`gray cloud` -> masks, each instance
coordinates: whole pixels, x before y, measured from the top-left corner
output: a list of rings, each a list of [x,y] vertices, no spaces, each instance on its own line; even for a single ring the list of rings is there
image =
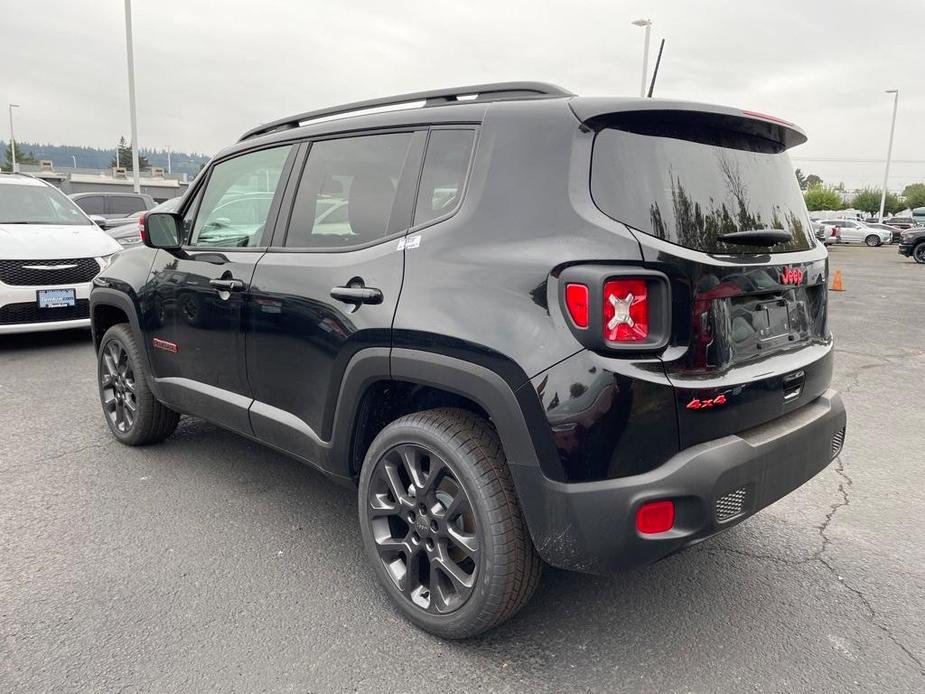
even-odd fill
[[[780,0],[774,3],[703,1],[618,2],[591,0],[582,3],[472,0],[465,3],[351,1],[134,0],[134,19],[140,143],[145,146],[214,152],[257,122],[334,103],[432,87],[512,79],[546,79],[583,94],[635,94],[638,90],[642,34],[629,20],[646,15],[654,20],[653,59],[658,37],[669,39],[655,95],[740,106],[794,120],[808,131],[810,142],[792,153],[799,167],[853,187],[881,182],[882,164],[810,161],[814,158],[882,159],[885,154],[891,104],[883,89],[901,88],[894,157],[925,162],[925,82],[920,75],[925,49],[918,27],[925,26],[925,4],[915,0],[816,2]],[[107,146],[129,131],[122,3],[118,0],[5,0],[0,100],[23,104],[17,115],[17,134],[22,140]],[[925,163],[896,164],[890,187],[925,179]]]

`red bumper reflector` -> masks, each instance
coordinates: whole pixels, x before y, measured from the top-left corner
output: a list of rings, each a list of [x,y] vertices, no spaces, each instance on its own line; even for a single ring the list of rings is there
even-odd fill
[[[663,501],[648,502],[639,507],[636,517],[636,526],[638,531],[643,534],[654,534],[666,532],[672,529],[674,524],[674,503],[670,500],[661,500]]]
[[[589,324],[589,289],[586,285],[575,283],[570,283],[566,285],[565,294],[566,305],[570,316],[576,327],[583,328],[587,328]]]

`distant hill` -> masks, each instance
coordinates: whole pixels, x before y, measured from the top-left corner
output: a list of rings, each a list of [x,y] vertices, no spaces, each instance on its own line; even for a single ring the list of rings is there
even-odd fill
[[[72,157],[76,157],[77,167],[105,169],[109,168],[114,155],[114,148],[106,149],[79,146],[18,142],[18,149],[34,155],[36,159],[51,160],[56,167],[73,167]],[[173,173],[186,173],[194,177],[209,159],[209,155],[197,153],[171,152],[171,169]],[[167,167],[167,150],[151,150],[142,148],[138,151],[145,156],[153,166]],[[5,151],[8,142],[0,140],[0,152]]]

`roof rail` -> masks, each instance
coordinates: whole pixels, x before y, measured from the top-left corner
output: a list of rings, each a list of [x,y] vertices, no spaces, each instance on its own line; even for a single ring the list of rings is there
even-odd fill
[[[257,126],[244,133],[238,141],[242,141],[265,134],[299,127],[304,122],[364,110],[424,101],[424,107],[458,102],[465,97],[474,97],[465,101],[482,101],[541,96],[575,96],[571,93],[555,85],[539,82],[503,82],[432,90],[361,101],[294,115]]]

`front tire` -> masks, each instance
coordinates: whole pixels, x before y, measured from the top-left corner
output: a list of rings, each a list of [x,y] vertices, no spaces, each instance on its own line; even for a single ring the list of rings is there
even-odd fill
[[[465,410],[445,408],[407,415],[384,427],[370,446],[359,478],[359,516],[364,550],[387,594],[404,616],[425,631],[450,639],[470,637],[497,626],[515,614],[529,600],[539,581],[542,563],[532,544],[497,434],[489,422]]]
[[[869,247],[877,247],[881,245],[882,241],[880,237],[876,235],[870,234],[865,239],[865,244]]]
[[[914,260],[918,263],[925,264],[925,241],[918,243],[914,248],[912,255]]]
[[[180,415],[158,401],[148,387],[144,363],[128,324],[117,324],[107,330],[102,339],[98,355],[98,386],[105,419],[115,438],[124,444],[134,446],[156,443],[164,440],[176,429]]]

